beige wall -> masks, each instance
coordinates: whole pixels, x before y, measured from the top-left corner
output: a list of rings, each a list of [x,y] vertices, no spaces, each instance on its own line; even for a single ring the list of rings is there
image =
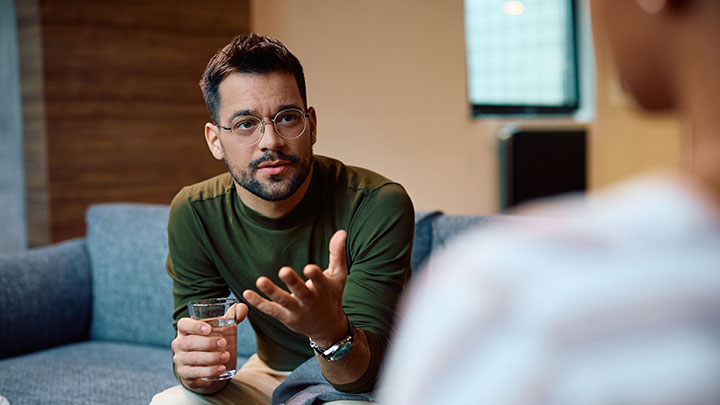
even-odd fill
[[[254,31],[281,39],[299,58],[306,69],[309,103],[318,109],[319,137],[315,152],[339,158],[347,163],[368,167],[402,183],[407,189],[418,209],[441,209],[449,213],[485,214],[497,212],[496,132],[504,122],[471,119],[466,94],[463,0],[367,0],[362,2],[342,0],[253,0],[251,4],[251,27]],[[605,184],[649,167],[676,167],[679,163],[677,125],[672,119],[650,120],[637,114],[623,98],[606,66],[608,61],[601,56],[597,104],[599,120],[591,126],[589,178],[592,186]],[[543,122],[548,126],[565,125],[569,122]]]
[[[298,57],[306,70],[309,103],[317,108],[319,129],[316,153],[333,156],[347,163],[370,168],[405,185],[417,209],[440,209],[455,213],[490,213],[496,210],[495,145],[485,128],[494,124],[472,122],[466,97],[465,58],[462,1],[411,0],[369,0],[365,1],[325,0],[294,1],[282,0],[258,0],[251,3],[251,26],[255,31],[281,39]]]

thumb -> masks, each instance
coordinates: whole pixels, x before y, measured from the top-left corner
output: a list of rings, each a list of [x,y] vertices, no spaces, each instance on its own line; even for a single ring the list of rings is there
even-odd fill
[[[233,307],[235,315],[235,320],[236,324],[240,323],[244,320],[247,315],[249,310],[246,304],[242,303],[238,303],[233,305]]]
[[[347,267],[345,249],[347,234],[346,230],[338,230],[332,237],[329,243],[329,268],[333,274],[337,274],[337,272],[347,273]]]

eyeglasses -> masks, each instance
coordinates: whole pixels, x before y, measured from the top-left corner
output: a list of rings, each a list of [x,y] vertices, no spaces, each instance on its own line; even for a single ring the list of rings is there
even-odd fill
[[[271,120],[264,120],[254,116],[242,116],[238,117],[232,122],[230,127],[218,125],[219,128],[230,131],[232,136],[242,144],[249,146],[259,143],[264,134],[266,124],[272,122],[276,133],[281,137],[289,140],[298,138],[304,134],[307,126],[307,119],[310,114],[298,109],[292,108],[279,111]]]

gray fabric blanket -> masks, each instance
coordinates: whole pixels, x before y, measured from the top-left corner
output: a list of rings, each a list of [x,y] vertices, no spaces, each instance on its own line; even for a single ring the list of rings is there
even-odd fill
[[[294,370],[280,386],[273,392],[272,405],[310,405],[319,404],[327,401],[350,400],[374,402],[370,393],[364,393],[354,394],[346,393],[336,390],[325,378],[322,374],[320,367],[316,359],[312,357]]]

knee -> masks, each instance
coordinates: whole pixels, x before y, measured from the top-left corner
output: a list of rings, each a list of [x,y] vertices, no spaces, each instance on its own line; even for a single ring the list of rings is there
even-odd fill
[[[184,404],[196,404],[199,402],[193,397],[195,396],[180,385],[176,385],[161,392],[153,396],[150,405],[161,405]]]

